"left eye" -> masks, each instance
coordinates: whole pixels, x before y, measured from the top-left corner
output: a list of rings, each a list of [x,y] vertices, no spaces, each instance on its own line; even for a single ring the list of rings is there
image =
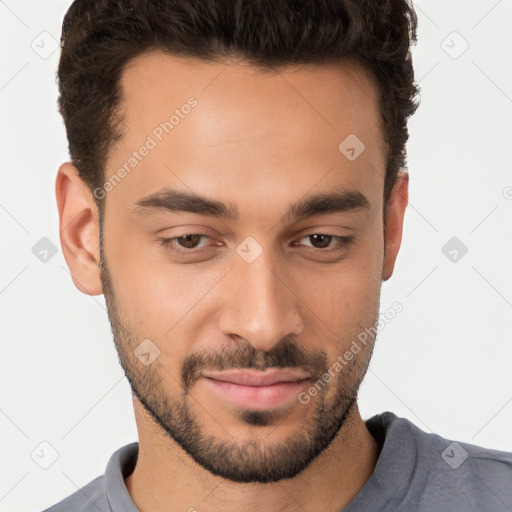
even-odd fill
[[[312,234],[304,237],[300,240],[309,239],[315,244],[319,244],[319,247],[313,245],[313,248],[318,249],[323,249],[331,245],[330,243],[334,240],[338,242],[338,247],[333,248],[328,250],[337,250],[350,243],[352,237],[334,235],[330,234]]]
[[[342,236],[330,234],[315,233],[301,238],[300,240],[310,239],[311,245],[305,245],[321,252],[341,251],[347,247],[353,240],[353,236]],[[211,237],[203,233],[197,233],[193,234],[187,234],[176,237],[168,238],[163,238],[160,240],[162,245],[168,249],[178,254],[192,254],[202,250],[194,250],[205,246],[198,246],[201,238],[210,239]],[[338,244],[332,244],[333,240]]]

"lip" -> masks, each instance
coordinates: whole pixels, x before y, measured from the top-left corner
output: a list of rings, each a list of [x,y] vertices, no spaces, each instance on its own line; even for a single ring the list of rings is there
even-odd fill
[[[267,386],[283,382],[295,382],[310,378],[310,375],[300,370],[267,370],[263,372],[258,370],[234,370],[232,371],[204,372],[202,376],[220,381],[247,386]]]
[[[241,370],[243,371],[213,372],[203,373],[202,380],[207,388],[222,399],[227,401],[231,404],[248,409],[263,410],[279,406],[290,405],[294,402],[298,402],[298,395],[305,385],[311,380],[307,374],[294,371],[262,371]]]

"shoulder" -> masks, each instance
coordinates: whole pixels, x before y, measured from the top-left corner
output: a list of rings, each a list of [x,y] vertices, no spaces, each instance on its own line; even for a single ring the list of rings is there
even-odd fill
[[[457,502],[461,510],[469,510],[504,511],[512,509],[512,452],[503,451],[445,438],[437,434],[424,432],[411,421],[394,416],[387,418],[388,428],[386,435],[404,440],[408,437],[411,442],[405,445],[412,447],[410,455],[414,460],[414,469],[411,475],[411,484],[422,482],[421,486],[411,485],[413,489],[422,489],[414,500],[418,505],[417,511],[428,510],[434,501],[440,505],[439,510],[449,510],[452,503]],[[444,509],[441,504],[447,505]]]
[[[96,478],[83,487],[61,501],[47,509],[43,512],[111,512],[106,499],[104,483],[104,474]]]
[[[43,512],[111,512],[111,506],[117,510],[137,511],[126,488],[124,478],[133,471],[138,454],[138,443],[134,442],[120,448],[111,455],[104,474],[96,478],[61,501]]]
[[[431,495],[435,494],[445,501],[457,501],[463,504],[464,509],[477,511],[498,512],[512,510],[512,453],[443,438],[434,434],[425,434],[427,437],[421,446],[425,449],[419,461],[433,468],[429,471],[430,479],[426,493]]]
[[[405,428],[414,440],[418,450],[418,461],[444,469],[450,474],[460,473],[467,477],[490,474],[495,476],[502,474],[510,478],[512,474],[512,452],[488,448],[474,444],[449,439],[434,433],[427,433],[406,419],[400,417],[399,421],[403,422]]]

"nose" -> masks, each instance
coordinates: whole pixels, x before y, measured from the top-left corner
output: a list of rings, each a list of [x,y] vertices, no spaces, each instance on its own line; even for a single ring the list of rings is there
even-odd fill
[[[229,277],[224,284],[225,290],[223,294],[225,298],[219,320],[219,328],[227,336],[235,335],[243,338],[250,342],[256,350],[268,351],[285,336],[297,335],[303,330],[303,324],[300,312],[300,300],[288,282],[287,273],[281,271],[264,256],[265,250],[261,256],[251,263],[247,263],[241,259],[237,261],[233,270],[229,273]]]

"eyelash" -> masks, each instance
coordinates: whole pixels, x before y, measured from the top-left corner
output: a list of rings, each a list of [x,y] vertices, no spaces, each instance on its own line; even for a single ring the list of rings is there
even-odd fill
[[[204,233],[187,233],[187,234],[169,238],[160,238],[161,245],[178,256],[199,254],[208,248],[194,249],[185,249],[177,248],[173,242],[177,240],[191,235],[196,236],[202,236],[207,238],[211,238],[210,236]],[[320,235],[329,236],[340,243],[339,247],[328,249],[309,248],[314,250],[329,254],[340,252],[348,247],[353,242],[354,238],[353,236],[343,236],[326,233],[311,233],[313,234],[303,236],[301,239],[310,237],[314,235]]]

